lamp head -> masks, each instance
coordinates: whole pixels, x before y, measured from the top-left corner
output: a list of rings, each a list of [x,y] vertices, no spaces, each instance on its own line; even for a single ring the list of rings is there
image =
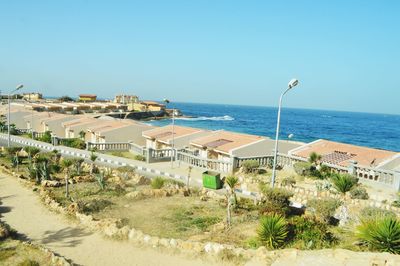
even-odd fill
[[[171,102],[167,99],[164,99],[163,101],[168,104],[169,103]]]
[[[296,86],[298,85],[299,81],[296,79],[292,79],[288,84],[288,88],[291,89]]]
[[[23,84],[21,84],[17,86],[15,90],[19,90],[23,88]]]

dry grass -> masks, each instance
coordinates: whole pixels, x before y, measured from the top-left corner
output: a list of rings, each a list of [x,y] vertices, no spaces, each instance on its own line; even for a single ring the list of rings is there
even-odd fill
[[[51,258],[43,252],[35,247],[26,245],[19,241],[8,238],[7,240],[0,241],[0,265],[8,266],[23,265],[35,265],[33,264],[27,264],[30,259],[32,263],[33,262],[37,262],[37,265],[45,266],[49,265],[53,265],[51,262]]]

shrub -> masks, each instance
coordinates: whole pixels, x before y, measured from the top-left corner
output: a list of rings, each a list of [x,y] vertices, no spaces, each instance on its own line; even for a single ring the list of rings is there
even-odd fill
[[[369,198],[369,196],[365,188],[363,187],[356,187],[351,190],[350,191],[350,195],[352,199],[361,199],[365,200]]]
[[[272,215],[265,216],[261,218],[259,227],[257,231],[258,236],[261,243],[270,248],[274,249],[283,247],[288,234],[288,229],[287,222],[283,216],[276,214],[270,214]]]
[[[83,204],[82,211],[86,214],[99,212],[103,210],[107,207],[113,204],[112,203],[112,202],[108,200],[100,199],[94,199],[85,203],[81,203],[82,206]]]
[[[254,172],[255,169],[259,168],[259,166],[260,166],[258,161],[254,160],[247,160],[242,163],[242,168],[243,172],[247,173]]]
[[[396,218],[390,217],[383,217],[385,218],[366,220],[362,221],[360,225],[357,227],[356,236],[368,246],[372,250],[382,252],[387,252],[396,254],[400,254],[400,222]]]
[[[344,194],[349,191],[357,184],[358,180],[358,179],[350,175],[346,174],[336,174],[334,175],[333,175],[331,180],[332,180],[333,185],[337,191]]]
[[[286,215],[289,214],[290,210],[289,205],[290,203],[289,198],[293,196],[293,193],[290,192],[284,189],[276,188],[272,188],[264,186],[261,188],[262,192],[266,199],[261,208],[261,212],[264,214],[265,213],[277,213],[282,215]]]
[[[329,248],[337,241],[333,234],[329,232],[328,227],[326,224],[309,217],[299,216],[295,216],[289,221],[290,230],[293,235],[293,239],[295,242],[295,247],[302,249],[314,249]]]
[[[364,207],[360,212],[360,220],[374,220],[374,219],[387,217],[396,218],[396,214],[394,212],[387,210],[382,209],[375,207]]]
[[[312,166],[311,163],[307,162],[297,162],[299,163],[295,163],[293,167],[294,167],[294,171],[299,175],[301,176],[305,176],[310,175],[310,170]]]
[[[335,212],[337,208],[341,205],[340,201],[339,201],[335,199],[311,199],[313,200],[309,200],[307,206],[309,209],[314,215],[318,220],[327,223],[329,223]]]
[[[142,155],[136,155],[132,158],[134,158],[134,160],[143,161],[147,160],[145,159],[147,158]]]
[[[281,185],[284,186],[294,186],[296,183],[296,179],[292,176],[288,177],[287,177],[283,179],[282,178]]]
[[[101,172],[97,174],[96,173],[95,177],[99,186],[101,190],[104,190],[105,186],[106,185],[104,172]]]
[[[42,136],[37,139],[40,141],[50,143],[52,142],[52,138],[51,133],[50,131],[46,131]]]
[[[164,178],[160,177],[158,177],[154,178],[151,182],[151,187],[154,189],[161,189],[165,184],[166,180]]]

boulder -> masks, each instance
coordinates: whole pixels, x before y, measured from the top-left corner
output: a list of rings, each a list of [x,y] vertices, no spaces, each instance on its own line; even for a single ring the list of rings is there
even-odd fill
[[[130,192],[126,194],[125,193],[125,197],[132,199],[139,199],[143,198],[143,194],[139,191],[132,191],[134,192]]]
[[[54,180],[42,180],[41,185],[43,187],[58,187],[62,185],[61,182]]]
[[[151,183],[150,179],[147,178],[141,175],[136,174],[136,175],[133,176],[131,180],[129,180],[129,184],[130,183],[134,185],[149,185]]]

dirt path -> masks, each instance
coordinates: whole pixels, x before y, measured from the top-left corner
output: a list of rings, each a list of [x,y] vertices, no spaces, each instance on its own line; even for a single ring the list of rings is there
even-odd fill
[[[189,265],[210,265],[210,261],[192,260],[175,255],[165,254],[149,248],[143,249],[134,246],[128,243],[109,240],[104,238],[98,233],[91,233],[66,220],[62,215],[52,213],[44,207],[35,193],[27,188],[23,187],[15,178],[0,173],[0,196],[3,204],[0,208],[0,214],[3,220],[30,240],[44,245],[59,254],[71,260],[75,263],[81,265]]]

